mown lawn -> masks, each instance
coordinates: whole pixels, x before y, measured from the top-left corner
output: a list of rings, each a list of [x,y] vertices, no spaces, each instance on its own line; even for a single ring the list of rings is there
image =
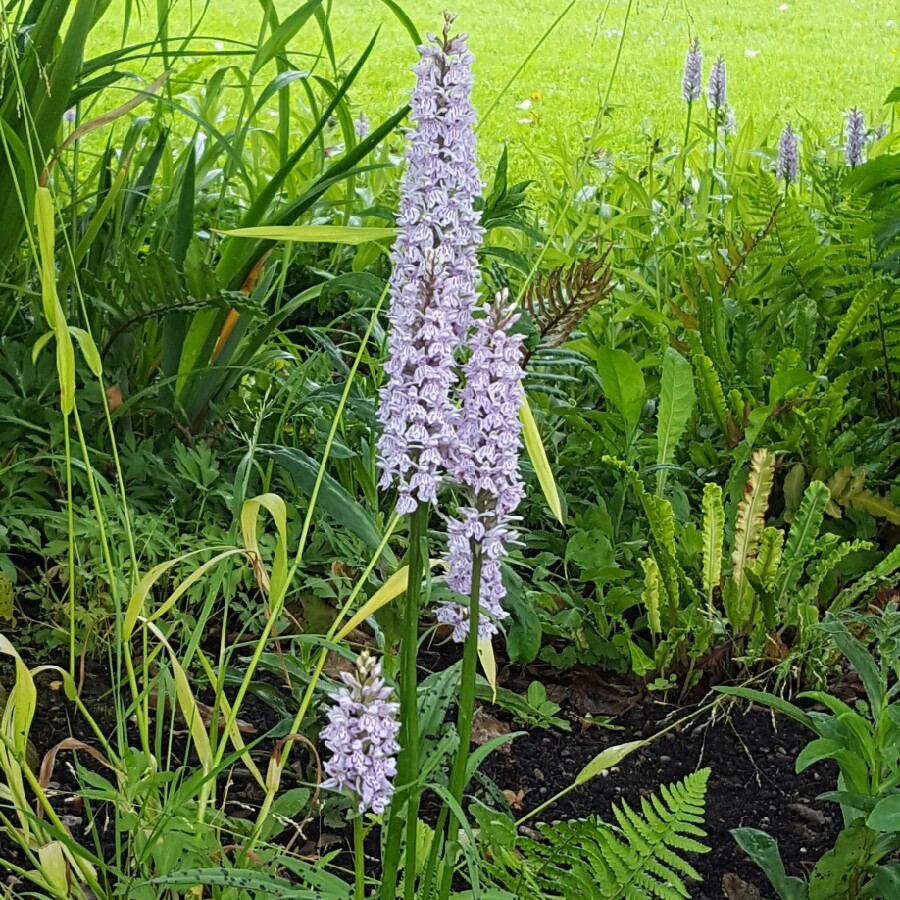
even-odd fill
[[[839,131],[843,113],[853,104],[864,107],[870,120],[879,121],[885,96],[900,80],[900,8],[893,3],[858,0],[649,0],[634,2],[626,26],[627,0],[578,0],[524,68],[519,78],[480,127],[483,157],[492,161],[501,142],[508,141],[518,166],[534,172],[538,165],[530,154],[558,156],[561,146],[571,152],[591,130],[599,99],[605,94],[623,27],[626,39],[611,99],[613,114],[606,122],[600,144],[614,149],[636,145],[643,130],[668,138],[680,134],[684,111],[680,98],[680,73],[689,33],[699,33],[706,55],[705,71],[717,53],[725,53],[729,72],[729,99],[740,122],[751,115],[759,122],[788,117],[803,129],[816,128],[826,135]],[[477,106],[482,113],[492,105],[507,81],[568,4],[563,0],[461,0],[449,5],[459,12],[458,27],[471,33],[471,46],[476,56]],[[332,23],[339,63],[347,69],[380,24],[377,47],[354,98],[372,118],[397,106],[413,83],[408,70],[416,55],[408,34],[380,0],[333,0]],[[226,36],[255,42],[262,7],[253,0],[216,0],[198,34]],[[422,32],[439,27],[444,4],[420,0],[402,0],[403,7]],[[126,0],[115,0],[99,33],[101,44],[116,45]],[[173,34],[181,32],[202,4],[181,1],[170,26]],[[301,37],[301,48],[316,52],[317,29],[308,26]],[[141,28],[148,37],[155,31],[153,12]],[[295,2],[277,4],[283,16],[296,7]]]

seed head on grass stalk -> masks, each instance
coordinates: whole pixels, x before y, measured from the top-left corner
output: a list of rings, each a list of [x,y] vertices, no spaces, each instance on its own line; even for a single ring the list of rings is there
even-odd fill
[[[519,410],[523,401],[522,335],[510,332],[517,318],[505,289],[483,307],[483,316],[475,320],[470,356],[463,368],[465,381],[457,431],[457,440],[451,456],[451,477],[468,491],[471,504],[457,509],[457,518],[448,520],[448,584],[454,592],[466,596],[472,592],[473,544],[479,546],[482,557],[479,598],[484,613],[479,613],[478,638],[488,638],[497,632],[496,622],[507,615],[500,605],[505,592],[501,575],[501,562],[516,534],[511,525],[524,490],[519,468],[519,452],[522,444]],[[469,606],[454,601],[441,604],[436,613],[438,621],[453,626],[453,641],[463,642],[469,630]]]
[[[465,35],[449,37],[453,17],[447,14],[441,40],[429,34],[430,43],[420,47],[421,58],[414,70],[418,81],[410,99],[414,126],[409,136],[406,171],[402,179],[397,237],[391,254],[389,359],[385,366],[387,381],[381,391],[379,417],[383,430],[377,446],[382,487],[398,486],[398,510],[401,514],[412,513],[420,503],[435,502],[448,450],[453,442],[453,409],[449,395],[456,381],[454,356],[469,328],[476,299],[476,250],[484,233],[473,203],[482,190],[476,163],[471,63]]]

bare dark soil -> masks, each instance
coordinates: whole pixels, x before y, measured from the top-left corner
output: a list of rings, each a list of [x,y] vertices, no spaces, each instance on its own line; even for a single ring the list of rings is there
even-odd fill
[[[837,771],[821,765],[798,775],[794,770],[794,758],[810,739],[809,733],[790,719],[753,707],[700,717],[628,756],[620,765],[571,792],[540,815],[547,821],[596,815],[612,821],[611,804],[624,801],[639,811],[641,797],[706,766],[712,767],[707,796],[706,842],[713,852],[690,859],[704,878],[691,895],[699,900],[728,897],[732,900],[751,900],[752,892],[739,893],[741,880],[760,889],[763,898],[773,893],[759,869],[744,855],[730,834],[732,828],[747,826],[763,829],[776,837],[790,875],[807,875],[819,857],[833,845],[841,823],[837,807],[817,802],[814,797],[833,786]],[[690,711],[647,700],[616,722],[622,732],[592,726],[587,731],[567,733],[535,731],[516,740],[509,754],[493,754],[484,769],[505,791],[524,792],[521,815],[572,783],[573,776],[606,746],[649,737]]]
[[[691,719],[625,759],[620,765],[571,792],[541,816],[547,820],[595,815],[612,819],[611,804],[622,800],[639,807],[641,797],[706,765],[712,768],[707,799],[707,843],[713,851],[690,860],[705,878],[692,895],[698,899],[755,900],[754,885],[764,897],[772,895],[763,876],[741,852],[728,831],[746,825],[769,831],[778,841],[790,874],[807,874],[818,858],[832,845],[839,828],[837,809],[816,801],[816,795],[834,786],[835,771],[820,765],[799,775],[794,772],[794,759],[811,736],[797,724],[762,709],[733,707]],[[614,687],[599,706],[620,707],[611,727],[585,724],[582,710],[572,708],[597,699],[596,692],[579,699],[577,690],[550,685],[547,692],[560,698],[563,714],[572,724],[572,732],[535,729],[512,742],[508,752],[493,754],[481,770],[512,798],[519,816],[570,784],[577,772],[606,746],[651,736],[694,710],[665,704],[635,686]],[[93,742],[90,734],[60,690],[52,690],[49,678],[42,680],[31,738],[40,756],[69,735]],[[76,796],[78,787],[73,770],[62,753],[52,775],[54,803],[77,840],[89,840]],[[294,847],[308,854],[333,849],[348,837],[338,832],[335,821],[320,814],[309,820]],[[111,731],[114,720],[112,700],[100,671],[86,678],[83,699],[105,732]],[[233,770],[228,813],[252,816],[260,798],[250,775]],[[250,719],[261,734],[278,725],[279,719],[267,705],[250,697],[241,718]],[[21,851],[0,835],[0,878],[5,860],[23,865]],[[267,738],[259,748],[260,764],[271,751],[275,738]],[[503,723],[510,718],[500,710],[487,710]],[[81,762],[94,769],[93,761],[80,753]]]

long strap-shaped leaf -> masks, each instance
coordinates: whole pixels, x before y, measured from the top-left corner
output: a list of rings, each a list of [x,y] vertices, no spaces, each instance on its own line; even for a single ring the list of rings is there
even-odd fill
[[[703,547],[702,551],[703,569],[703,587],[708,603],[712,608],[715,589],[720,586],[721,580],[723,547],[724,543],[724,512],[721,486],[711,482],[705,486],[702,503],[703,513]]]
[[[813,481],[807,488],[793,522],[784,548],[783,557],[784,563],[779,573],[776,584],[775,597],[776,609],[781,609],[794,592],[805,564],[815,549],[815,543],[820,531],[825,509],[830,497],[830,492],[826,485],[819,481]]]
[[[696,400],[691,364],[676,350],[670,347],[665,350],[662,368],[660,398],[658,417],[657,438],[658,447],[657,454],[657,496],[663,496],[669,466],[674,458],[675,449],[683,434],[693,411]]]
[[[750,473],[738,508],[732,556],[732,568],[733,594],[737,609],[729,612],[733,627],[738,628],[740,624],[732,619],[742,606],[742,599],[747,585],[746,572],[756,557],[765,522],[766,513],[774,478],[775,457],[768,449],[757,449],[751,458]]]

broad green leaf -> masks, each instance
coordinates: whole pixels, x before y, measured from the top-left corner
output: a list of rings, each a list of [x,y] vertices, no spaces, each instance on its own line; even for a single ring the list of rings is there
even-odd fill
[[[714,690],[728,695],[737,697],[769,707],[788,716],[816,733],[815,722],[809,715],[793,704],[775,695],[754,689],[744,687],[714,686]]]
[[[838,835],[833,848],[829,850],[820,858],[810,875],[808,888],[810,900],[841,900],[855,896],[854,884],[867,867],[870,858],[873,835],[861,819],[857,819],[844,828]]]
[[[220,866],[205,869],[199,868],[158,876],[150,880],[148,884],[174,888],[192,889],[199,885],[220,886],[230,887],[237,891],[247,892],[252,891],[254,895],[279,900],[320,900],[323,896],[322,891],[295,887],[287,880],[270,875],[261,874],[259,869],[224,868]],[[339,900],[345,900],[349,895],[349,891]]]
[[[660,467],[657,472],[657,494],[662,496],[668,472],[667,468],[672,462],[677,444],[683,435],[694,409],[696,399],[691,364],[676,350],[670,346],[665,352],[663,360],[657,430],[657,465]]]
[[[392,239],[395,234],[394,229],[383,227],[316,226],[260,226],[234,229],[223,232],[227,236],[302,243],[328,243],[356,245],[368,242]]]
[[[520,408],[520,419],[522,423],[524,443],[549,508],[561,524],[565,523],[560,497],[541,437],[526,395]]]
[[[507,653],[511,662],[526,664],[533,662],[541,649],[542,633],[540,619],[534,607],[534,602],[526,590],[524,581],[512,567],[502,563],[502,576],[506,594],[503,600],[503,608],[510,614],[504,623],[506,634]]]
[[[741,848],[757,865],[765,874],[781,900],[807,900],[807,887],[801,879],[787,875],[776,841],[764,831],[752,828],[737,828],[730,832]]]
[[[332,476],[324,471],[317,498],[317,505],[336,522],[346,528],[365,543],[370,550],[377,550],[381,543],[381,535],[370,512],[364,507]],[[299,490],[307,497],[311,496],[319,474],[320,464],[298,448],[270,445],[264,445],[259,448],[262,453],[270,457],[290,474]],[[386,549],[382,554],[389,562],[393,556]]]
[[[596,365],[603,383],[603,391],[606,398],[621,414],[629,431],[639,422],[646,398],[646,389],[643,373],[638,365],[626,351],[619,349],[602,348],[596,355]]]

